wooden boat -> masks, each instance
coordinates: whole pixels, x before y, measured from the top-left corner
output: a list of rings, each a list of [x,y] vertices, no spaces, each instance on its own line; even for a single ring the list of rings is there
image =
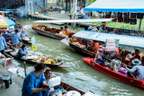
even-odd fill
[[[7,52],[4,54],[8,57],[12,57],[17,60],[30,64],[34,65],[38,64],[42,64],[41,63],[36,61],[31,59],[23,59],[18,57],[15,53],[11,52]],[[57,60],[57,63],[55,64],[48,64],[42,63],[43,64],[49,67],[65,67],[63,65],[63,61],[61,60]]]
[[[79,92],[79,94],[80,92],[82,96],[85,92],[83,92],[83,91],[72,86],[66,83],[62,82],[61,85],[66,91],[74,90]]]
[[[69,43],[69,46],[79,53],[84,55],[85,56],[95,57],[95,53],[90,51],[86,49],[80,48],[80,47],[75,45],[71,43]]]
[[[115,72],[109,68],[105,66],[103,66],[99,64],[92,63],[94,59],[89,57],[85,57],[87,58],[83,58],[83,61],[90,66],[96,70],[103,73],[108,75],[114,78],[115,79],[120,80],[120,81],[125,83],[131,85],[135,86],[139,88],[144,89],[144,80],[137,80],[130,77],[126,76],[125,75],[118,72]]]
[[[32,29],[39,34],[45,36],[53,38],[59,40],[61,40],[65,38],[64,36],[58,35],[58,33],[62,30],[54,28],[49,28],[45,25],[33,25]],[[70,33],[70,35],[73,35],[75,33]]]
[[[31,40],[22,39],[22,43],[29,45],[33,44],[32,43]]]

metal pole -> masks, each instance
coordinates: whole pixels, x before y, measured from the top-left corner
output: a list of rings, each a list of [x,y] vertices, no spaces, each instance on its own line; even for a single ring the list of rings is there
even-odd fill
[[[24,68],[25,78],[27,76],[26,67],[26,62],[24,60]]]
[[[140,19],[139,26],[138,32],[139,31],[141,30],[142,19]]]

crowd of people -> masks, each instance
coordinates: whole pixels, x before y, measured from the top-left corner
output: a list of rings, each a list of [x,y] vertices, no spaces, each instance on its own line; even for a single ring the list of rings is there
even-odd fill
[[[104,66],[106,66],[113,70],[113,71],[121,73],[121,74],[129,76],[135,78],[139,80],[144,80],[144,56],[140,50],[139,49],[135,49],[134,52],[125,49],[119,48],[116,47],[115,49],[110,51],[108,50],[107,49],[104,43],[103,42],[99,42],[94,40],[86,40],[74,37],[72,37],[70,41],[70,43],[74,44],[74,45],[78,46],[83,49],[89,50],[89,51],[94,53],[95,55],[95,62],[96,64],[100,64]]]
[[[3,53],[4,53],[4,51],[8,48],[12,48],[19,47],[20,46],[22,41],[24,38],[29,36],[27,32],[26,32],[24,28],[20,27],[21,28],[15,28],[17,29],[11,28],[10,27],[7,31],[3,32],[0,32],[0,52]]]

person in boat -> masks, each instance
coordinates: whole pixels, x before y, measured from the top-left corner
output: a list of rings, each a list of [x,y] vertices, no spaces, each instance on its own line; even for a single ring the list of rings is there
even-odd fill
[[[144,56],[142,56],[141,60],[143,67],[144,65]]]
[[[23,27],[20,35],[20,36],[22,40],[26,38],[30,38],[29,37],[28,31],[27,33]]]
[[[68,36],[72,33],[68,27],[69,26],[64,26],[63,32],[64,30],[64,35]]]
[[[98,32],[99,31],[96,26],[92,26],[94,25],[88,27],[88,31],[94,31]]]
[[[4,50],[8,47],[5,39],[2,35],[2,32],[0,32],[0,52],[3,53],[4,53]]]
[[[107,23],[106,22],[102,22],[101,26],[99,27],[99,31],[103,32],[107,32],[108,30]]]
[[[14,33],[12,34],[11,41],[12,39],[12,44],[14,47],[18,47],[20,44],[21,39],[19,35],[18,36],[19,31],[16,29]]]
[[[89,40],[86,45],[87,50],[92,51],[93,45],[94,44],[93,40]]]
[[[133,59],[131,62],[131,67],[138,66],[136,65],[141,65],[142,64],[141,60],[136,58],[137,59]]]
[[[44,96],[43,93],[45,91],[48,89],[48,84],[47,86],[46,80],[44,74],[44,70],[45,66],[42,64],[37,64],[34,68],[35,70],[28,74],[24,80],[22,90],[22,96]]]
[[[138,80],[144,80],[144,66],[141,65],[137,65],[135,66],[131,69],[127,68],[128,70],[128,76],[132,77]]]
[[[11,36],[11,33],[8,29],[7,31],[3,33],[3,36],[7,42],[9,41]]]
[[[111,67],[113,71],[118,72],[120,68],[122,63],[120,58],[116,56],[111,60],[110,68]]]
[[[17,56],[20,58],[25,58],[28,53],[28,51],[26,45],[23,44],[19,50],[18,51]]]
[[[139,59],[140,61],[141,57],[140,54],[140,50],[139,49],[135,49],[135,53],[134,51],[132,60],[135,59]]]
[[[104,50],[101,48],[99,49],[98,50],[95,57],[95,63],[98,64],[104,65],[105,63],[104,54]]]
[[[131,64],[131,61],[133,57],[131,52],[129,51],[128,50],[124,59],[124,62],[122,62],[128,66],[132,65]]]
[[[65,33],[64,35],[64,29],[65,28],[61,27],[60,28],[61,31],[57,34],[64,37],[66,37]]]

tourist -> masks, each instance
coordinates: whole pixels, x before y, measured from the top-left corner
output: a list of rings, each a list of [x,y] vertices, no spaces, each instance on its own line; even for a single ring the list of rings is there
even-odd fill
[[[132,60],[135,59],[139,59],[140,61],[141,57],[140,54],[140,50],[139,49],[135,49],[135,53],[134,51]]]
[[[141,60],[143,67],[144,65],[144,56],[142,56]]]
[[[125,64],[129,66],[131,66],[131,60],[133,57],[131,53],[132,52],[127,51],[124,61]]]
[[[28,53],[28,51],[26,47],[26,45],[22,45],[20,49],[19,49],[17,54],[18,58],[25,58]]]
[[[44,74],[43,70],[44,72],[44,65],[43,64],[39,64],[35,66],[35,70],[33,71],[29,74],[28,74],[24,80],[22,90],[22,96],[44,96],[43,93],[45,91],[48,89],[48,86],[45,81],[46,80]]]
[[[128,76],[130,76],[138,80],[144,80],[144,66],[140,65],[137,65],[135,66],[131,69],[127,68],[128,70]]]
[[[118,57],[114,57],[111,61],[111,62],[110,66],[111,64],[110,68],[111,67],[113,71],[118,72],[118,71],[121,66],[121,59]]]
[[[3,53],[4,53],[4,50],[8,47],[5,39],[2,35],[2,32],[0,32],[0,52]]]
[[[104,56],[104,52],[102,51],[105,51],[101,48],[97,50],[99,51],[96,53],[95,59],[95,63],[98,64],[104,65],[105,63]]]
[[[137,59],[133,59],[131,62],[131,66],[133,67],[139,65],[143,64],[142,63],[141,60],[136,58]]]

